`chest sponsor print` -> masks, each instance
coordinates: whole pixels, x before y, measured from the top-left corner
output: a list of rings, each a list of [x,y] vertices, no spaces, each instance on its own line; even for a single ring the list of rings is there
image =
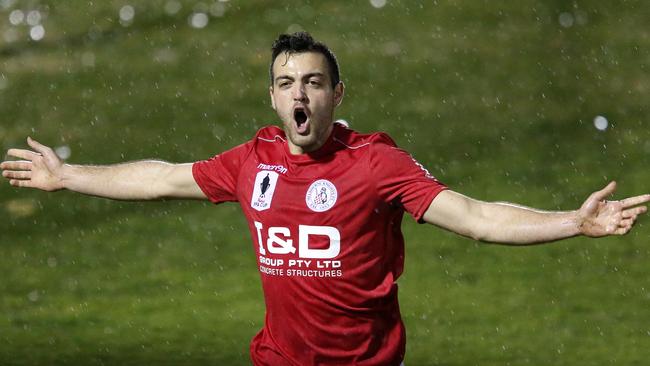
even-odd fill
[[[328,210],[333,207],[337,200],[338,196],[337,190],[334,184],[329,181],[324,179],[320,179],[312,183],[308,189],[305,198],[306,204],[312,211],[319,212],[323,212]]]
[[[270,209],[278,178],[278,173],[271,171],[261,171],[257,173],[254,185],[253,193],[251,199],[251,207],[258,211]]]

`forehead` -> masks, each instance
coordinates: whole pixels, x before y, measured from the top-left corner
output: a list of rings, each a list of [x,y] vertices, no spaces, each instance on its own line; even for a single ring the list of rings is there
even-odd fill
[[[274,78],[285,76],[300,77],[301,75],[315,73],[320,73],[329,79],[329,71],[326,58],[321,53],[315,52],[289,53],[284,52],[276,57],[273,64],[273,70]]]

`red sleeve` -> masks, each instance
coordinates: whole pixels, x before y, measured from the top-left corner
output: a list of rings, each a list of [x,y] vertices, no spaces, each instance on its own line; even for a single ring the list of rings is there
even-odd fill
[[[236,189],[237,185],[237,181],[241,167],[250,149],[251,142],[234,147],[231,149],[206,160],[195,162],[192,167],[193,177],[201,189],[212,203],[219,203],[229,201],[237,201]]]
[[[378,194],[386,203],[398,203],[419,222],[422,216],[436,196],[447,187],[434,177],[406,151],[399,149],[388,135],[381,133],[374,135],[374,140],[371,144],[370,155],[370,167]]]

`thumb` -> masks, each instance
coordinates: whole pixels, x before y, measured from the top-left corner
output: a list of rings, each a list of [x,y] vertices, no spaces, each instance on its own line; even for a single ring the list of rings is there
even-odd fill
[[[598,201],[600,201],[604,200],[615,192],[616,188],[617,185],[615,181],[612,181],[606,186],[602,189],[598,191],[594,192],[592,196]]]
[[[27,137],[27,142],[29,146],[42,155],[44,155],[51,150],[50,148],[44,145],[43,145],[30,137]]]

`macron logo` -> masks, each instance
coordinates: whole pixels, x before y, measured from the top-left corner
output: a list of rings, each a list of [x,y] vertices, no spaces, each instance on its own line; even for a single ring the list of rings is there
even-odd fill
[[[260,163],[257,167],[258,169],[265,170],[275,171],[280,173],[282,174],[286,174],[288,169],[281,165],[271,165]]]

